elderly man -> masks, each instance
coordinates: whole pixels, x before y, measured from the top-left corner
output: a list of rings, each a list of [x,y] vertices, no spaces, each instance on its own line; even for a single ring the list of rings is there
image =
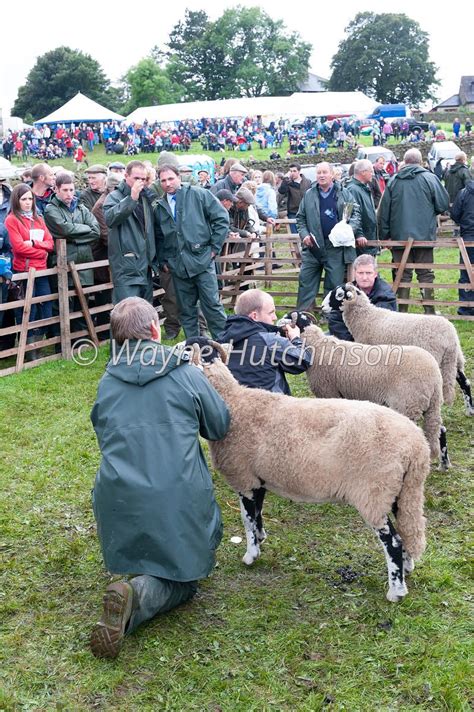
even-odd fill
[[[381,239],[403,241],[413,238],[415,242],[436,240],[437,216],[449,208],[449,195],[436,176],[422,166],[423,161],[421,152],[413,147],[404,154],[404,167],[391,178],[383,195],[379,210],[380,234]],[[410,261],[417,263],[433,263],[433,248],[415,247],[411,250]],[[422,267],[415,270],[419,281],[423,283],[434,283],[434,273],[432,269]],[[393,262],[400,262],[404,248],[392,248]],[[423,299],[434,300],[434,288],[422,288]],[[411,282],[413,270],[407,268],[403,273],[402,282]],[[399,288],[397,297],[409,299],[410,288]],[[434,305],[424,305],[424,313],[435,314]],[[404,312],[408,311],[408,304],[401,304],[398,311]]]
[[[454,164],[448,168],[444,176],[444,183],[449,196],[450,205],[453,204],[458,194],[472,179],[471,174],[467,165],[467,158],[466,153],[462,151],[456,154]]]
[[[248,171],[241,163],[235,162],[230,168],[228,175],[214,183],[214,184],[210,189],[215,196],[219,190],[226,189],[233,193],[234,193],[239,189],[243,182]]]
[[[157,270],[154,217],[152,208],[144,193],[147,174],[146,167],[142,162],[134,160],[127,164],[125,178],[107,197],[103,206],[106,223],[109,229],[108,252],[113,284],[114,284],[113,299],[115,304],[128,296],[139,296],[152,303],[153,297],[153,272]]]
[[[367,295],[371,303],[380,308],[397,311],[397,306],[396,297],[389,284],[379,276],[375,258],[370,254],[364,254],[357,257],[353,264],[354,275],[354,279],[353,283]],[[340,339],[350,341],[354,340],[343,319],[342,313],[338,308],[330,312],[328,318],[328,322],[330,334]]]
[[[370,186],[372,180],[374,176],[374,169],[372,163],[368,160],[364,159],[355,162],[353,176],[346,186],[351,193],[360,210],[360,230],[355,239],[357,255],[367,254],[376,255],[379,250],[377,242],[377,223],[374,200]]]
[[[349,222],[356,235],[360,234],[359,206],[355,203],[351,192],[334,181],[332,166],[326,162],[320,162],[316,168],[316,183],[305,193],[296,218],[296,223],[302,242],[302,264],[300,269],[297,308],[303,310],[311,309],[318,292],[323,272],[324,272],[324,292],[327,293],[344,281],[347,266],[353,262],[356,256],[355,247],[334,247],[328,238],[332,229],[343,217],[344,205],[348,203],[355,204]]]
[[[180,320],[187,338],[199,336],[198,315],[198,300],[212,336],[217,336],[225,326],[226,318],[224,308],[220,302],[214,258],[219,254],[229,231],[229,217],[227,211],[210,191],[188,184],[182,184],[178,169],[173,165],[164,165],[158,167],[158,175],[164,195],[155,202],[157,249],[160,268],[172,274],[180,315]]]
[[[275,305],[272,296],[260,289],[251,289],[238,296],[234,309],[235,315],[228,318],[225,330],[221,333],[219,340],[223,343],[230,343],[232,347],[229,359],[228,366],[234,376],[241,384],[251,388],[259,388],[278,393],[290,394],[290,389],[284,373],[297,374],[304,372],[311,364],[311,349],[306,349],[298,327],[286,326],[286,337],[281,335],[278,328],[273,325],[276,320]]]
[[[222,535],[221,514],[214,497],[212,481],[199,441],[199,435],[209,440],[222,439],[228,431],[230,418],[227,407],[202,373],[169,348],[160,344],[160,328],[156,311],[146,300],[132,296],[120,302],[111,312],[112,356],[99,385],[97,397],[91,416],[101,452],[101,460],[93,492],[93,505],[99,539],[106,569],[113,574],[134,576],[129,580],[116,581],[108,586],[104,595],[102,617],[93,629],[90,641],[93,654],[98,657],[115,658],[121,649],[124,636],[133,632],[140,624],[189,600],[196,592],[198,580],[207,577],[215,566],[215,552]]]
[[[94,164],[85,170],[85,174],[88,180],[88,187],[81,192],[79,198],[79,204],[83,205],[92,211],[93,207],[106,190],[106,182],[107,170],[106,166],[99,164]]]
[[[305,193],[311,186],[311,181],[304,176],[301,172],[301,167],[297,162],[290,166],[288,173],[283,178],[278,188],[278,193],[287,198],[287,215],[288,219],[292,219],[296,218],[299,207]],[[290,233],[297,234],[298,230],[296,225],[292,223],[290,226]]]

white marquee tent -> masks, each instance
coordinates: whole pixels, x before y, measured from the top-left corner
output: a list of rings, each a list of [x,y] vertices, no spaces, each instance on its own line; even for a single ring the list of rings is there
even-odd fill
[[[123,121],[124,117],[106,108],[82,94],[79,91],[76,95],[62,106],[47,116],[35,122],[35,125],[52,124],[61,123],[102,122],[113,120]]]
[[[258,97],[182,103],[145,107],[138,108],[127,117],[127,122],[143,123],[143,120],[165,122],[180,121],[185,119],[196,120],[204,117],[213,118],[257,116],[290,117],[348,115],[365,117],[372,113],[377,103],[361,92],[320,92],[316,93],[295,93],[288,97]]]

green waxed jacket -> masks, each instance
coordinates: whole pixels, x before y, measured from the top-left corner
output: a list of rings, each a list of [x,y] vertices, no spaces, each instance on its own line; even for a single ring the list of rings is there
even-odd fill
[[[229,216],[227,211],[210,191],[198,187],[183,184],[176,194],[176,221],[173,216],[165,193],[155,204],[155,215],[157,219],[157,251],[160,266],[168,265],[172,273],[183,279],[196,276],[207,270],[212,262],[212,251],[215,256],[219,254],[229,231]]]
[[[91,417],[102,455],[93,492],[93,504],[99,538],[106,569],[115,574],[146,574],[176,581],[189,581],[207,577],[214,566],[214,555],[222,535],[221,512],[215,500],[212,481],[199,441],[199,435],[211,440],[223,439],[229,427],[230,417],[226,405],[199,369],[180,359],[172,349],[152,341],[132,342],[121,352],[117,345],[101,381]]]
[[[351,264],[356,257],[355,247],[334,247],[328,239],[324,240],[321,225],[320,214],[319,191],[318,185],[314,183],[310,189],[306,191],[301,202],[296,218],[298,232],[302,240],[311,233],[318,240],[319,248],[314,247],[310,249],[302,244],[302,259],[310,259],[314,257],[321,260],[330,260],[343,249],[344,253],[344,264]],[[362,234],[360,227],[360,210],[351,193],[335,181],[334,185],[336,190],[338,219],[342,221],[344,203],[354,203],[353,211],[349,222],[356,237]]]
[[[55,240],[63,237],[66,241],[67,262],[73,261],[77,264],[85,263],[94,261],[92,248],[99,238],[100,234],[99,224],[95,217],[84,205],[76,204],[72,211],[55,194],[45,208],[44,217],[46,224]],[[83,286],[90,286],[94,284],[93,269],[79,270],[80,281]],[[55,266],[57,262],[56,252],[51,254],[47,266]],[[73,285],[72,278],[69,276],[69,285]]]
[[[436,241],[437,221],[436,216],[448,210],[449,204],[448,194],[436,176],[421,166],[409,164],[391,178],[386,187],[379,208],[380,239],[405,240],[411,237],[416,241]]]
[[[456,162],[449,167],[445,174],[444,179],[445,186],[449,196],[450,203],[453,203],[457,195],[462,189],[466,187],[467,183],[471,181],[472,177],[468,167],[464,163]]]
[[[346,187],[352,194],[360,209],[360,224],[358,232],[354,234],[356,238],[362,236],[366,238],[370,243],[366,246],[361,248],[357,247],[358,254],[371,254],[375,256],[378,252],[377,237],[377,221],[374,201],[371,190],[368,185],[361,182],[354,177],[347,183]]]
[[[139,221],[134,212],[137,207],[137,201],[132,199],[130,188],[124,180],[118,187],[109,194],[105,200],[103,208],[106,222],[109,229],[108,248],[108,256],[114,285],[144,285],[148,283],[150,270],[157,271],[154,216],[149,202],[144,195],[141,199],[144,211],[145,233],[143,231]]]

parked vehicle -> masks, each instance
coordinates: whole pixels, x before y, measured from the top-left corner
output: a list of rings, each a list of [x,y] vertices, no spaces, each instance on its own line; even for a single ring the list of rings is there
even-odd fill
[[[373,112],[368,118],[371,119],[379,119],[382,117],[385,119],[389,117],[402,117],[406,118],[410,113],[409,108],[404,104],[381,104],[376,107]]]
[[[443,171],[449,166],[453,164],[455,156],[462,150],[452,141],[442,141],[438,142],[435,142],[430,149],[427,158],[430,170],[434,172],[436,166],[440,160]]]
[[[374,146],[370,147],[360,147],[356,156],[357,160],[366,159],[370,160],[373,164],[381,156],[383,156],[386,163],[391,161],[397,164],[398,162],[394,153],[388,148],[381,146]]]

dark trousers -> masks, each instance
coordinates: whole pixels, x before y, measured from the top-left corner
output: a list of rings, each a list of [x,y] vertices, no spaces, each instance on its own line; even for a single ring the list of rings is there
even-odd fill
[[[413,271],[415,271],[419,282],[423,282],[434,283],[434,273],[432,269],[420,267],[414,270],[412,269],[405,269],[403,273],[402,280],[404,282],[411,282],[412,280]],[[433,263],[433,248],[424,247],[420,248],[413,247],[411,250],[408,261],[416,263]],[[400,262],[403,252],[403,248],[392,248],[392,262]],[[395,270],[393,273],[393,277],[395,280]]]
[[[150,276],[150,279],[148,283],[144,285],[114,284],[113,295],[113,303],[116,304],[126,298],[131,297],[139,297],[144,299],[152,304],[153,302],[153,285]]]
[[[310,310],[318,293],[323,272],[324,270],[324,293],[326,294],[336,287],[344,283],[346,265],[344,262],[344,252],[342,248],[339,248],[339,252],[331,254],[330,259],[325,260],[321,260],[308,253],[308,250],[303,251],[303,257],[299,275],[299,280],[297,302],[297,310]]]
[[[298,234],[296,223],[290,223],[289,226],[291,234]],[[288,211],[287,214],[288,219],[295,219],[297,214],[296,212],[292,212]]]
[[[217,278],[213,261],[205,271],[193,277],[183,279],[172,274],[180,315],[180,320],[187,338],[199,336],[199,323],[198,300],[211,334],[215,339],[223,330],[226,323],[226,315],[219,298]]]
[[[468,289],[459,289],[459,301],[474,302],[474,290]],[[467,307],[460,306],[457,314],[474,316],[474,306],[465,306]],[[470,262],[474,265],[474,244],[469,245],[465,243]],[[459,283],[464,284],[469,284],[469,278],[466,270],[460,270],[460,276]],[[462,262],[462,257],[460,254],[460,259]]]
[[[193,597],[197,590],[197,582],[177,582],[148,575],[142,575],[132,578],[129,582],[134,590],[134,604],[129,622],[126,631],[127,635],[131,633],[142,623],[152,618],[159,613],[164,613],[187,601]]]

